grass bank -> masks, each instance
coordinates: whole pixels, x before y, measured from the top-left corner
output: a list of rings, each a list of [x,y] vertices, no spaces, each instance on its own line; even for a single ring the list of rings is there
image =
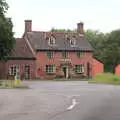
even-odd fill
[[[103,74],[98,74],[93,78],[88,81],[90,83],[102,83],[115,84],[120,84],[120,76],[115,75],[111,73],[105,73]]]

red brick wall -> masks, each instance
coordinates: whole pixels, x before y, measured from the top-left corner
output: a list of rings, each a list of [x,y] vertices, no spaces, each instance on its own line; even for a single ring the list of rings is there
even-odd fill
[[[47,75],[45,71],[45,68],[46,64],[56,64],[57,69],[60,65],[60,59],[62,59],[62,53],[60,52],[55,52],[54,57],[55,58],[50,59],[47,57],[47,53],[45,52],[37,52],[36,56],[37,58],[37,60],[36,61],[32,60],[9,60],[5,65],[5,62],[0,62],[0,77],[2,77],[2,78],[8,73],[8,69],[10,65],[14,65],[15,64],[20,66],[20,74],[22,75],[24,71],[24,67],[26,64],[30,65],[31,69],[31,78],[40,77],[44,77],[48,78],[56,76],[54,75]],[[76,52],[69,52],[69,59],[71,59],[73,65],[78,64],[82,64],[82,62],[85,66],[85,70],[84,75],[87,75],[87,63],[89,62],[91,66],[90,76],[94,76],[98,73],[103,73],[104,71],[104,65],[100,62],[95,59],[92,59],[92,53],[89,52],[85,53],[85,56],[81,58],[79,58],[76,56]],[[119,74],[120,76],[120,66],[119,64],[116,68],[116,74]]]
[[[92,75],[93,77],[97,75],[95,74],[102,73],[104,72],[104,67],[103,63],[102,63],[99,61],[95,59],[92,59]]]
[[[0,79],[4,79],[5,77],[5,65],[6,65],[5,61],[0,61]]]
[[[35,60],[9,60],[6,64],[6,75],[8,72],[9,66],[14,65],[15,65],[15,64],[20,66],[20,75],[22,76],[24,73],[24,66],[26,65],[30,65],[30,78],[35,78],[35,66],[36,68]]]
[[[46,77],[54,77],[49,75],[46,75],[45,68],[46,64],[54,64],[52,63],[56,64],[56,67],[60,66],[60,59],[62,59],[62,52],[54,52],[54,58],[50,59],[47,57],[47,52],[37,52],[36,57],[37,61],[36,59],[36,74],[37,72],[36,76],[39,77],[41,76]],[[85,73],[84,73],[86,76],[87,72],[87,62],[91,63],[92,61],[92,53],[90,52],[86,52],[84,56],[85,57],[79,58],[77,57],[76,52],[69,52],[69,57],[67,58],[71,59],[73,65],[78,64],[84,63],[85,67]],[[89,74],[92,75],[92,73]]]
[[[115,73],[116,75],[120,75],[120,64],[118,64],[115,69]]]

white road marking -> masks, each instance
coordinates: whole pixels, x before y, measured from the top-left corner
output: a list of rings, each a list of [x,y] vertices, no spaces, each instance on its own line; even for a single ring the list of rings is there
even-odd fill
[[[67,110],[72,110],[75,106],[77,104],[76,99],[72,99],[72,105],[67,108]]]

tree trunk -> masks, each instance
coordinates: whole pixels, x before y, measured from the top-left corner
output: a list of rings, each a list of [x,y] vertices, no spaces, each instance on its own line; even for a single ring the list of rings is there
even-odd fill
[[[115,74],[115,68],[113,67],[112,69],[112,73]]]
[[[115,72],[116,64],[113,64],[112,69],[112,73],[115,74]]]

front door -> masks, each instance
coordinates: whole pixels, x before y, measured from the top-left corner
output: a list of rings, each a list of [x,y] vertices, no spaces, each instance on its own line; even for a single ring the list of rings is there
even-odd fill
[[[63,67],[64,78],[65,76],[66,78],[66,67]]]
[[[87,66],[87,76],[90,77],[90,63],[88,61]]]
[[[68,78],[68,67],[63,67],[63,71],[65,79],[66,78]]]

